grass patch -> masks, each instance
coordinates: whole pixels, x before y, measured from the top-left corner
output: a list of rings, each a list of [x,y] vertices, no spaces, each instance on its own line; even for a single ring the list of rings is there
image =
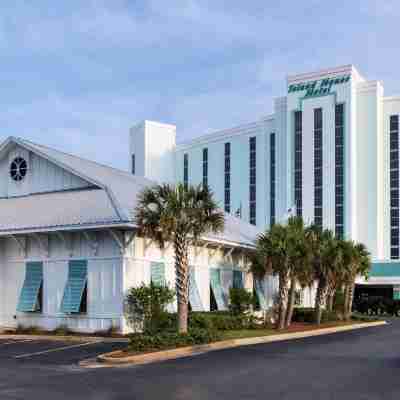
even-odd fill
[[[221,340],[238,339],[259,337],[275,335],[280,334],[300,332],[320,329],[327,328],[345,326],[354,324],[358,321],[350,321],[346,322],[342,321],[340,322],[328,322],[317,325],[309,323],[294,323],[287,329],[282,330],[278,331],[277,329],[273,328],[248,329],[238,330],[224,331],[221,336]]]

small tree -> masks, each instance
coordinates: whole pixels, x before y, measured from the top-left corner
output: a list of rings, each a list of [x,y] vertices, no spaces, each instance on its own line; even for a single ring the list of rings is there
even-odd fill
[[[253,294],[244,288],[230,288],[229,293],[230,305],[230,309],[233,314],[242,314],[249,311],[254,302],[254,298]]]
[[[135,221],[142,235],[154,239],[162,249],[168,241],[174,246],[176,278],[176,290],[178,306],[178,329],[180,333],[187,333],[188,327],[188,277],[189,273],[188,258],[189,246],[197,243],[202,236],[210,232],[217,233],[224,230],[224,214],[219,208],[213,197],[212,193],[208,188],[201,185],[196,187],[179,184],[175,186],[164,184],[144,189],[138,199],[138,203],[135,213]]]
[[[312,257],[311,247],[308,241],[303,221],[301,217],[291,217],[288,222],[289,232],[291,244],[290,259],[291,273],[287,312],[285,320],[285,326],[289,327],[291,324],[295,302],[298,285],[303,289],[312,284],[313,280]]]
[[[355,243],[352,241],[347,241],[344,258],[346,258],[345,287],[344,315],[346,320],[350,320],[351,316],[355,283],[357,276],[361,276],[365,278],[368,278],[371,265],[371,261],[370,254],[364,245],[360,243]]]
[[[329,286],[338,264],[340,255],[338,243],[333,234],[329,229],[323,230],[318,226],[314,225],[308,228],[308,234],[312,248],[313,254],[313,261],[314,277],[317,282],[317,289],[315,301],[315,321],[318,325],[321,323],[322,311],[326,301]]]
[[[166,308],[175,298],[175,292],[166,286],[159,286],[152,283],[148,286],[143,284],[139,287],[130,289],[125,299],[126,307],[126,316],[129,323],[131,324],[135,331],[142,330],[147,333],[152,334],[156,333],[163,328],[168,317],[168,314]]]

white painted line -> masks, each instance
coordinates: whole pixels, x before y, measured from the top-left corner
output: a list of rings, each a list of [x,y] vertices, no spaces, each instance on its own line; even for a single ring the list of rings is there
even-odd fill
[[[92,342],[94,341],[90,342],[82,343],[79,344],[61,347],[42,351],[14,356],[15,359],[24,358],[45,354],[60,351],[86,346],[93,344],[97,344],[102,342],[100,341]]]
[[[34,341],[34,339],[27,339],[23,340],[18,340],[2,343],[0,343],[0,347],[3,346],[15,344],[30,342]]]

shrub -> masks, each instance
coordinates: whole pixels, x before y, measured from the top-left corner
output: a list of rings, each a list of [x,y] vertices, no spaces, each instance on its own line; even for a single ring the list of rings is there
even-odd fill
[[[334,296],[333,307],[334,310],[339,312],[343,312],[344,308],[345,298],[344,290],[340,289],[336,291]]]
[[[230,309],[232,313],[236,315],[246,313],[244,312],[249,311],[254,302],[253,294],[247,290],[243,288],[230,288],[229,293],[230,305]]]
[[[386,314],[400,316],[400,301],[387,298],[378,297],[374,296],[371,296],[365,299],[359,299],[355,301],[354,305],[354,309],[358,312],[362,314],[375,315],[379,315]]]
[[[220,339],[220,335],[216,331],[201,329],[195,329],[191,328],[187,334],[181,334],[174,332],[168,332],[158,333],[153,335],[137,333],[130,335],[130,339],[129,350],[140,352],[187,346],[202,344],[206,344]]]
[[[254,316],[250,315],[243,315],[245,314],[238,315],[232,314],[228,312],[200,312],[190,313],[189,318],[189,327],[193,328],[202,329],[209,329],[225,331],[228,330],[253,329],[259,327],[260,324],[258,319]]]
[[[167,305],[172,302],[175,296],[175,292],[166,286],[159,286],[152,283],[148,285],[143,284],[139,287],[130,289],[126,297],[126,304],[125,311],[127,319],[135,331],[142,330],[146,333],[151,333],[153,334],[169,328],[172,321],[166,310]]]
[[[300,307],[294,309],[292,321],[294,322],[298,322],[311,323],[315,322],[315,312],[314,308],[300,308]],[[338,319],[336,312],[331,312],[327,310],[323,310],[321,320],[321,322],[328,322],[337,321]]]

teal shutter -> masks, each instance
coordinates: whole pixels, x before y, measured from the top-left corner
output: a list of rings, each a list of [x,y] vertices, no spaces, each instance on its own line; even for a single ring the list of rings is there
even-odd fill
[[[42,285],[43,281],[43,266],[42,262],[27,262],[26,265],[25,278],[23,286],[21,291],[17,308],[17,311],[24,312],[34,312],[39,310],[39,303],[40,305],[39,297],[40,289]]]
[[[151,262],[151,282],[156,285],[160,286],[164,286],[166,285],[165,272],[165,267],[164,263],[156,262]]]
[[[87,283],[87,260],[74,260],[69,262],[69,267],[68,280],[65,288],[61,306],[61,311],[65,313],[79,313],[82,300],[83,293]]]
[[[233,288],[238,289],[244,288],[243,277],[243,272],[239,270],[233,270]]]
[[[264,286],[263,281],[260,280],[255,278],[254,283],[255,288],[257,297],[260,305],[260,308],[264,310],[267,309],[267,302],[266,302]]]
[[[197,284],[195,278],[195,267],[190,265],[189,270],[189,300],[191,307],[192,311],[204,311],[200,295]]]
[[[223,291],[221,283],[221,273],[220,269],[212,268],[210,270],[210,280],[211,288],[213,292],[217,305],[218,310],[225,310],[227,307],[227,303]]]

